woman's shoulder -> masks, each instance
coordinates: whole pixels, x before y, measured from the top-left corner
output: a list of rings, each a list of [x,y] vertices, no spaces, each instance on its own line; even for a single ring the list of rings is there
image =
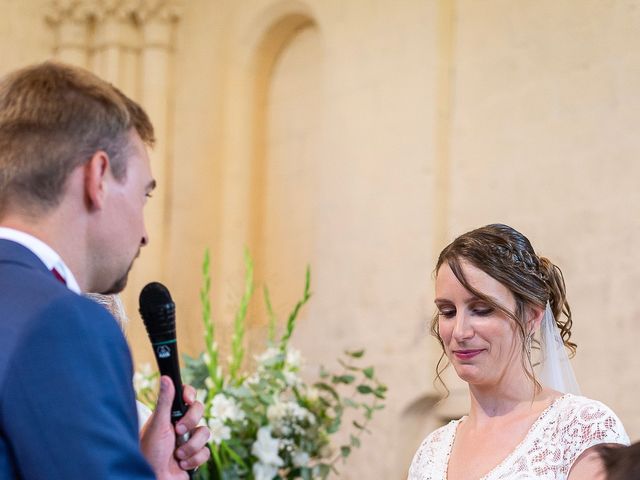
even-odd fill
[[[570,434],[576,443],[584,447],[604,443],[615,443],[629,445],[629,439],[621,421],[611,408],[601,402],[580,395],[566,394],[557,400],[554,410],[554,414],[550,416],[549,420],[554,426],[553,430],[560,433],[566,438],[564,434],[575,433]],[[581,432],[577,436],[575,432]]]
[[[556,410],[559,416],[568,420],[578,417],[579,421],[599,421],[606,418],[607,423],[618,424],[622,425],[620,420],[610,407],[599,401],[584,396],[571,394],[565,394],[557,400],[558,405]]]
[[[425,445],[432,445],[439,444],[443,442],[448,442],[449,439],[454,437],[456,429],[458,424],[462,419],[452,420],[446,424],[435,430],[428,435],[422,442],[421,447]]]
[[[460,420],[453,420],[430,433],[422,442],[415,454],[412,461],[409,472],[409,480],[427,478],[431,477],[425,477],[425,472],[432,472],[440,470],[446,466],[446,462],[451,449],[457,426]]]

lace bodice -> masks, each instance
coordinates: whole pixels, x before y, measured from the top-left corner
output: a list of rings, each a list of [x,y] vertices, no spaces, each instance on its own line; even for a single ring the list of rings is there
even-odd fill
[[[580,396],[566,394],[553,402],[536,420],[521,443],[498,465],[479,480],[514,480],[536,479],[559,480],[566,479],[571,467],[580,454],[592,446],[603,443],[629,444],[629,439],[618,417],[605,404]],[[409,472],[408,480],[445,480],[449,458],[459,420],[454,420],[432,433],[424,440],[414,457]]]

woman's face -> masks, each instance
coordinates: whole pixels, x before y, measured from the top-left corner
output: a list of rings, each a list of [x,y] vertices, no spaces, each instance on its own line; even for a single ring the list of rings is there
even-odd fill
[[[516,326],[511,318],[475,296],[460,283],[446,262],[437,271],[435,302],[439,312],[438,325],[440,335],[444,344],[445,352],[460,378],[470,384],[488,386],[497,384],[506,378],[513,380],[512,375],[523,375],[521,356],[521,342]],[[462,260],[460,264],[465,278],[471,286],[511,312],[515,311],[515,300],[511,292],[503,285],[481,270]]]

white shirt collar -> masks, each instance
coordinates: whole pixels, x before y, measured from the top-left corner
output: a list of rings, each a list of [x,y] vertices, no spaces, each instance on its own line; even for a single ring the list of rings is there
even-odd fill
[[[6,227],[0,227],[0,239],[4,239],[13,241],[27,248],[41,260],[49,270],[56,269],[64,279],[68,288],[78,294],[82,292],[73,274],[59,255],[49,246],[37,238],[31,235],[21,231]]]

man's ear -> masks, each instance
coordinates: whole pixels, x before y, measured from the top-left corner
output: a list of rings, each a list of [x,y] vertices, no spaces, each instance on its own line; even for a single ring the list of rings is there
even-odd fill
[[[527,324],[529,332],[535,332],[539,330],[542,320],[544,315],[545,309],[538,306],[533,305],[529,305],[526,309],[527,309]]]
[[[106,180],[108,175],[110,175],[110,162],[107,153],[103,151],[97,151],[84,166],[84,183],[85,197],[87,205],[90,210],[98,209],[102,209],[104,205],[108,187]]]

